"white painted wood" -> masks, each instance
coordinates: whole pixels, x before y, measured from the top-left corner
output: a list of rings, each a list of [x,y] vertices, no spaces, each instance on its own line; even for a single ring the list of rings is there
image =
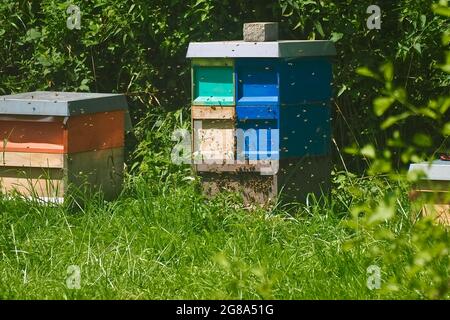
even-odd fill
[[[118,110],[127,110],[128,108],[126,99],[124,95],[120,94],[88,93],[64,92],[48,92],[39,91],[10,95],[0,96],[0,114],[15,115],[55,116],[69,116]]]
[[[432,162],[426,162],[411,164],[409,168],[409,172],[416,171],[422,171],[426,175],[427,179],[432,180],[437,180],[450,181],[450,161],[437,160]]]
[[[193,134],[194,138],[194,157],[207,164],[223,164],[234,161],[235,146],[234,145],[234,120],[194,120]]]
[[[294,40],[290,41],[253,42],[236,41],[202,42],[191,42],[188,47],[187,58],[287,58],[313,56],[332,56],[336,55],[336,50],[333,42],[328,40]]]

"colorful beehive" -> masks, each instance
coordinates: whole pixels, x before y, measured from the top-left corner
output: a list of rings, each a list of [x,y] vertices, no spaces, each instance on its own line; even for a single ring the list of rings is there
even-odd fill
[[[290,200],[304,200],[310,192],[319,195],[329,189],[330,170],[331,113],[330,109],[332,72],[331,56],[336,54],[332,41],[301,41],[275,41],[259,42],[237,41],[190,43],[187,57],[192,59],[192,107],[194,162],[196,171],[203,177],[203,185],[209,194],[224,188],[243,191],[244,199],[249,202],[266,202],[274,199],[280,194]],[[252,38],[266,39],[271,32],[255,36],[254,30],[264,30],[267,26],[261,23],[248,31],[253,32]]]
[[[422,209],[422,214],[425,216],[434,215],[439,222],[450,225],[450,161],[437,160],[430,163],[428,162],[412,164],[411,163],[409,171],[411,172],[415,171],[424,176],[418,182],[413,186],[412,199],[421,198],[425,204]]]
[[[0,136],[2,140],[0,159],[0,183],[3,194],[15,191],[24,196],[41,198],[45,200],[60,202],[71,189],[78,190],[87,188],[91,191],[102,191],[106,199],[113,199],[121,191],[124,159],[124,131],[128,113],[126,99],[123,95],[111,94],[54,92],[32,92],[0,97]]]
[[[234,137],[235,133],[234,126],[235,111],[234,107],[235,103],[234,86],[235,88],[234,61],[227,59],[193,59],[192,64],[192,118],[195,135],[194,152],[198,160],[222,163],[234,159]]]

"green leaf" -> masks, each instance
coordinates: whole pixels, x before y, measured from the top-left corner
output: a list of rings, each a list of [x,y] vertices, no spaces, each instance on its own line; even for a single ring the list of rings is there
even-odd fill
[[[448,17],[450,17],[450,9],[449,7],[438,4],[434,4],[432,7],[434,13]]]
[[[422,147],[429,147],[431,146],[433,142],[430,136],[422,133],[418,133],[413,136],[413,141],[417,146]]]
[[[393,97],[398,101],[403,104],[405,104],[407,101],[406,96],[406,92],[404,88],[397,88],[393,93]]]
[[[384,64],[380,68],[383,73],[384,79],[389,82],[393,81],[394,69],[392,62],[388,62]]]
[[[344,92],[349,88],[347,87],[344,83],[337,94],[337,97],[340,97],[343,93]]]
[[[350,145],[352,146],[348,146],[344,148],[344,152],[352,155],[358,155],[360,150],[358,148],[356,145]]]
[[[24,41],[33,41],[40,38],[43,35],[37,29],[33,28],[29,30],[28,29],[26,36],[26,40]]]
[[[281,6],[282,10],[282,16],[287,17],[291,16],[292,15],[294,10],[293,9],[292,7],[289,7],[290,8],[290,12],[288,13],[286,13],[287,7],[288,9],[288,4],[287,3],[283,3]]]
[[[442,44],[445,46],[450,44],[450,30],[447,30],[443,33],[442,38]]]
[[[380,128],[384,130],[390,127],[396,123],[409,117],[412,114],[409,112],[405,112],[399,115],[393,116],[388,117],[381,125]]]
[[[375,147],[371,144],[369,144],[365,146],[360,150],[361,155],[362,155],[369,158],[374,159],[376,155]]]
[[[375,210],[368,218],[367,223],[370,225],[379,223],[391,219],[395,214],[395,207],[394,203],[389,203],[391,204],[382,203],[384,204],[379,205]]]
[[[87,92],[91,89],[86,85],[80,85],[79,90],[82,91]]]
[[[195,8],[206,1],[207,0],[197,0],[197,1],[193,6],[192,8]]]
[[[439,117],[437,113],[431,109],[427,107],[423,107],[416,110],[417,113],[432,119],[437,120]]]
[[[413,46],[416,51],[420,54],[422,53],[421,46],[421,44],[419,43],[415,43]]]
[[[395,100],[391,97],[379,97],[375,99],[373,103],[374,111],[377,116],[380,116],[384,114],[385,112],[391,105],[394,101]]]
[[[382,174],[390,172],[392,168],[391,162],[387,160],[381,159],[377,159],[375,160],[374,160],[370,167],[370,168],[368,171],[369,174],[372,175]]]
[[[323,37],[325,37],[325,34],[323,30],[322,26],[320,22],[316,20],[314,23],[315,27],[319,34]]]
[[[442,133],[445,137],[449,137],[450,135],[450,122],[446,122],[448,123],[445,123],[443,129],[442,128]]]
[[[16,23],[15,23],[11,21],[9,22],[11,26],[12,25],[16,30],[19,30],[19,28]]]
[[[445,99],[441,105],[440,104],[439,110],[441,114],[445,114],[450,107],[450,97],[446,98]]]
[[[300,20],[293,29],[294,30],[295,30],[301,27],[302,25],[302,21]]]
[[[40,64],[44,67],[48,67],[52,65],[52,62],[44,55],[39,55],[37,59],[39,64]]]
[[[330,40],[336,43],[337,42],[341,39],[342,39],[344,34],[343,33],[333,32],[332,32],[331,36],[332,34],[332,36]]]
[[[426,15],[422,14],[420,15],[421,27],[424,28],[426,24]]]
[[[438,67],[444,71],[445,72],[450,73],[450,51],[447,51],[446,54],[446,60],[445,64],[438,65]]]
[[[379,80],[380,80],[378,75],[377,75],[368,68],[366,67],[360,67],[356,69],[356,73],[362,76],[373,78]]]

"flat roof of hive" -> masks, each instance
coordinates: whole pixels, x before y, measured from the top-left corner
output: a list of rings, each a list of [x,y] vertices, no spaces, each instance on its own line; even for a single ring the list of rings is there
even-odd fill
[[[426,162],[410,164],[409,171],[423,171],[426,175],[429,180],[450,181],[450,161],[436,160],[432,162]]]
[[[286,58],[301,57],[324,56],[332,56],[336,55],[336,50],[333,42],[329,40],[281,40],[279,41],[256,42],[234,41],[200,42],[191,42],[188,47],[187,58]]]
[[[126,97],[120,94],[61,92],[40,91],[32,92],[0,96],[0,114],[21,115],[52,116],[69,116],[119,110],[127,110],[128,108]]]

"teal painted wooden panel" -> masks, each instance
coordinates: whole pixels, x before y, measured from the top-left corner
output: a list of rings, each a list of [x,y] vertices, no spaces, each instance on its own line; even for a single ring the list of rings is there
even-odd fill
[[[332,89],[331,85],[332,77],[332,68],[331,61],[327,58],[322,57],[320,58],[301,58],[284,62],[281,67],[280,80],[280,96],[281,104],[286,105],[296,105],[302,103],[308,103],[322,101],[328,101],[332,95]]]
[[[194,74],[193,79],[194,92],[193,101],[193,105],[234,105],[234,92],[233,67],[194,66],[193,69]]]
[[[331,109],[328,102],[323,103],[309,104],[302,104],[294,106],[280,106],[280,138],[281,158],[286,158],[321,155],[326,155],[330,153],[331,143]]]

